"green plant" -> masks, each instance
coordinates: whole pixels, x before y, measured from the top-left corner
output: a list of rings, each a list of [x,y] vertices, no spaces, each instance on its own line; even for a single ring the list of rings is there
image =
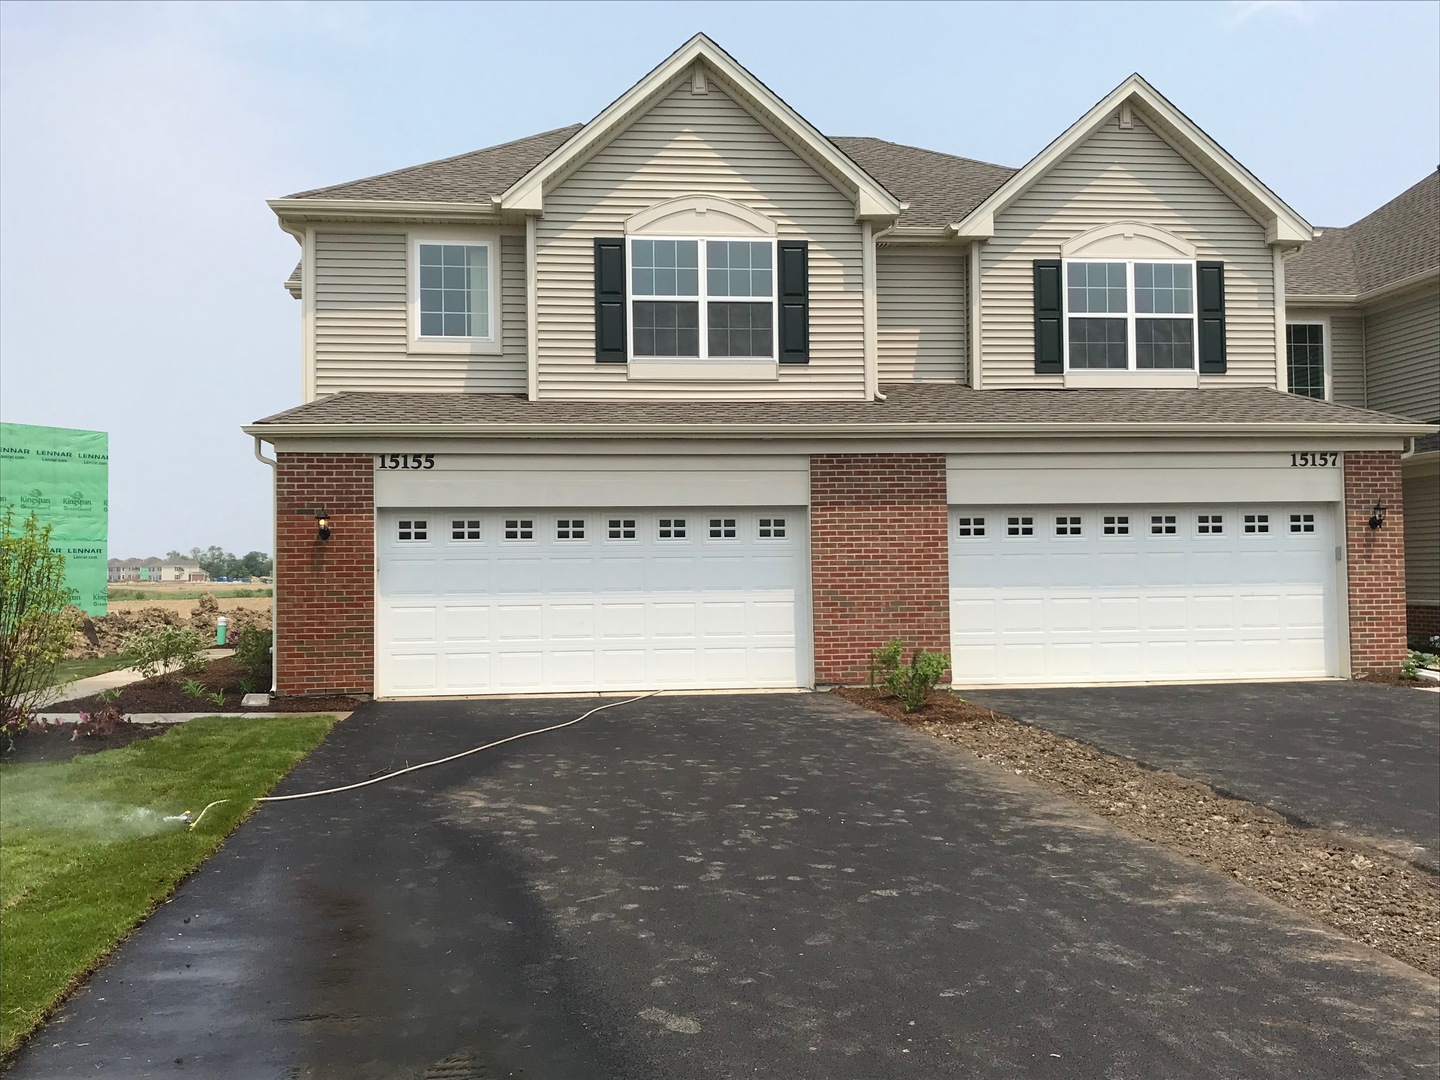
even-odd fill
[[[223,690],[217,690],[212,693],[206,695],[207,699],[218,707],[223,707],[224,703],[225,695]]]
[[[110,687],[100,691],[95,695],[103,704],[111,704],[117,702],[121,694],[121,688],[117,687]]]
[[[884,646],[871,652],[869,666],[868,683],[869,689],[876,689],[882,686],[888,686],[903,657],[904,645],[902,638],[897,637],[892,639]]]
[[[208,688],[200,680],[193,678],[188,678],[182,681],[182,689],[189,696],[199,699],[203,699],[208,698],[209,694]]]
[[[1401,664],[1401,672],[1403,679],[1419,679],[1419,672],[1420,668],[1440,669],[1440,657],[1434,654],[1411,649]]]
[[[73,601],[73,591],[64,586],[65,560],[62,554],[51,549],[51,526],[41,525],[33,512],[17,530],[13,509],[8,506],[0,517],[0,716],[9,719],[31,715],[42,693],[52,684],[55,670],[70,643],[74,629],[64,609]]]
[[[950,665],[950,656],[941,652],[927,652],[922,648],[916,647],[908,665],[898,664],[888,677],[886,687],[900,701],[905,712],[912,713],[924,707],[940,679]]]
[[[239,689],[243,695],[248,695],[255,692],[256,683],[251,679],[247,677],[242,677],[237,681]]]
[[[271,670],[273,634],[270,630],[252,628],[241,631],[235,638],[235,659],[246,671],[249,677],[257,682],[267,681]]]
[[[166,626],[156,629],[140,631],[130,638],[126,647],[127,661],[146,678],[161,674],[169,675],[174,673],[193,674],[204,668],[206,639],[196,630],[174,626]]]

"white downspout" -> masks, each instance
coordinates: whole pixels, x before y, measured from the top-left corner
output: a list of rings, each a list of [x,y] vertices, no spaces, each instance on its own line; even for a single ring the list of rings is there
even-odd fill
[[[862,223],[862,275],[864,318],[864,345],[867,400],[886,401],[886,396],[878,390],[879,376],[878,337],[878,244],[881,239],[893,232],[898,225],[898,217],[895,222],[878,232],[873,231],[873,225],[868,221]]]
[[[271,697],[275,696],[278,686],[278,617],[279,560],[278,539],[278,460],[264,456],[261,450],[261,436],[254,436],[254,457],[272,469],[272,549],[273,553],[272,572],[272,684],[269,692]]]

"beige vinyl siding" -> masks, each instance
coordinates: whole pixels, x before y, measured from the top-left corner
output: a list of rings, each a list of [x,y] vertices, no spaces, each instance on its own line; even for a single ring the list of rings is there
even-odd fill
[[[1062,243],[1092,228],[1120,220],[1138,220],[1178,235],[1198,247],[1198,259],[1225,261],[1228,375],[1202,377],[1202,386],[1277,385],[1278,353],[1275,323],[1273,258],[1262,226],[1189,161],[1145,125],[1140,108],[1132,108],[1133,130],[1120,130],[1115,114],[1039,179],[995,219],[996,235],[981,248],[981,369],[984,388],[1061,386],[1064,376],[1034,374],[1032,260],[1059,257]]]
[[[1393,307],[1367,314],[1365,322],[1365,353],[1367,369],[1367,402],[1369,408],[1427,421],[1440,421],[1440,297],[1431,292]]]
[[[315,235],[315,343],[316,393],[321,396],[347,391],[424,392],[525,392],[526,386],[524,237],[504,235],[501,239],[500,266],[502,355],[424,353],[409,350],[407,324],[407,235],[402,232],[322,232]]]
[[[957,250],[882,246],[877,253],[877,290],[879,374],[880,382],[966,381],[968,377],[967,356],[967,322],[968,310],[967,279],[968,255]]]
[[[1362,317],[1351,315],[1334,315],[1329,318],[1330,330],[1331,400],[1338,404],[1361,408],[1365,407],[1366,396],[1365,389],[1364,321]],[[1290,316],[1290,321],[1302,321],[1298,314]]]
[[[854,221],[854,202],[725,93],[718,79],[710,78],[708,94],[692,94],[688,75],[667,89],[652,108],[547,194],[537,237],[538,391],[541,398],[776,398],[864,398],[861,227]],[[665,200],[698,193],[730,199],[774,220],[780,238],[809,239],[810,364],[780,367],[779,380],[753,383],[655,382],[627,381],[626,365],[595,363],[593,239],[624,236],[623,223],[637,212]]]
[[[1407,602],[1414,604],[1440,604],[1440,477],[1431,467],[1421,475],[1405,476],[1403,490],[1404,499]]]

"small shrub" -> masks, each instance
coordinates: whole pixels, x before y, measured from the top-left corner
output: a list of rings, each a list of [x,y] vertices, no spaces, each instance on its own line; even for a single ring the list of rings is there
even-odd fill
[[[74,725],[71,742],[81,737],[106,736],[112,734],[127,724],[123,710],[112,704],[108,704],[90,713],[80,713],[80,721]]]
[[[273,634],[270,630],[253,628],[240,631],[235,640],[235,658],[240,665],[245,668],[250,678],[258,682],[268,680],[271,671]]]
[[[225,702],[225,695],[223,690],[217,690],[207,695],[207,699],[218,707],[223,707]]]
[[[187,678],[182,683],[182,689],[189,696],[199,699],[208,698],[209,694],[208,688],[200,680],[193,678]]]
[[[927,652],[917,646],[908,665],[897,665],[887,680],[886,687],[900,701],[905,712],[912,713],[924,707],[939,681],[951,664],[947,653]]]
[[[868,683],[870,689],[876,689],[882,686],[888,687],[903,658],[904,644],[900,637],[892,638],[884,647],[871,651],[870,657]]]
[[[74,626],[66,609],[73,603],[74,593],[64,585],[65,555],[51,549],[51,525],[41,525],[34,513],[18,524],[12,506],[0,513],[0,717],[7,727],[32,714],[41,696],[53,683],[55,670],[72,640]]]
[[[1419,678],[1419,670],[1423,668],[1440,669],[1440,656],[1433,654],[1412,649],[1408,653],[1401,665],[1402,678],[1414,680]]]
[[[160,628],[140,631],[129,639],[125,652],[128,663],[147,678],[160,674],[195,674],[204,668],[206,641],[196,630],[176,626],[166,626]]]

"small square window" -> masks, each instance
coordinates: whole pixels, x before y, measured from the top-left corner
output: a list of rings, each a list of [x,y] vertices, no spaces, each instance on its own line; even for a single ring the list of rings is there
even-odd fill
[[[636,519],[608,519],[607,528],[607,538],[611,540],[635,540],[637,535]]]
[[[1012,536],[1034,536],[1034,518],[1029,516],[1014,516],[1007,518],[1007,535]]]
[[[713,539],[733,539],[737,536],[736,519],[732,518],[710,518],[709,523],[709,537]]]
[[[1150,535],[1175,535],[1177,531],[1177,518],[1173,515],[1151,515]]]
[[[1102,534],[1106,536],[1130,536],[1130,519],[1128,515],[1104,515],[1102,522]]]
[[[658,524],[658,537],[662,540],[668,540],[685,539],[687,535],[687,521],[683,518],[660,518]]]
[[[1198,532],[1202,535],[1217,535],[1223,533],[1223,515],[1211,514],[1198,515]]]
[[[1313,514],[1291,514],[1290,519],[1290,533],[1315,533],[1315,520]]]
[[[957,521],[957,536],[962,537],[981,537],[985,535],[985,517],[959,517]]]
[[[1080,536],[1082,531],[1081,520],[1080,516],[1057,516],[1055,520],[1055,536]]]
[[[762,539],[777,539],[786,537],[786,518],[762,518],[759,519],[758,537]]]
[[[504,539],[508,541],[528,541],[534,539],[534,524],[533,519],[506,519],[503,532]]]
[[[428,539],[428,521],[424,519],[403,519],[398,521],[397,536],[398,541],[424,541]]]
[[[1268,534],[1270,531],[1269,514],[1244,514],[1243,519],[1243,533],[1248,534]]]
[[[483,539],[481,528],[481,521],[477,519],[452,519],[451,532],[452,540],[461,541],[478,541]]]
[[[556,539],[563,541],[585,540],[585,519],[557,519],[556,526]]]

